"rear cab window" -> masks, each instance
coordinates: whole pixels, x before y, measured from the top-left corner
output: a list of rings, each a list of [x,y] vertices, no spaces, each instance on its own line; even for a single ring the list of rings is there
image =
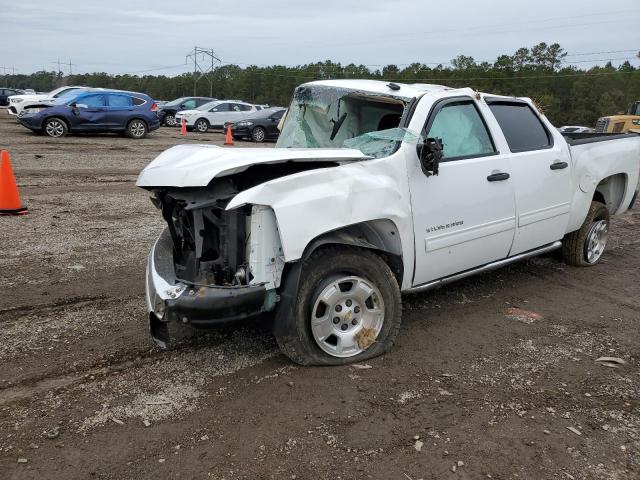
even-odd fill
[[[553,140],[551,135],[538,116],[533,110],[530,105],[524,102],[516,102],[495,100],[497,101],[487,101],[489,107],[502,130],[508,144],[510,151],[514,153],[545,149],[549,148],[553,146]]]

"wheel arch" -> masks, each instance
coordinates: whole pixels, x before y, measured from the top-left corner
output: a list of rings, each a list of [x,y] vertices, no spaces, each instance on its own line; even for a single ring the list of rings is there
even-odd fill
[[[388,219],[377,219],[358,223],[320,234],[308,243],[300,259],[285,264],[282,274],[282,279],[278,292],[280,300],[276,308],[273,326],[274,335],[285,335],[292,328],[290,313],[296,299],[303,263],[315,252],[321,249],[339,246],[371,250],[381,257],[395,275],[398,285],[402,286],[404,271],[404,263],[399,232],[394,222]]]
[[[611,215],[614,215],[621,207],[627,191],[628,178],[626,173],[617,173],[601,180],[596,187],[594,192],[593,199],[594,201],[598,201],[605,204]]]

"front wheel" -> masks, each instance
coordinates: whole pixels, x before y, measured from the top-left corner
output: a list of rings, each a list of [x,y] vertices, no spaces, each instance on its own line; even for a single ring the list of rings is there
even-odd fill
[[[176,126],[176,122],[175,115],[171,113],[167,113],[164,118],[164,125],[169,127],[173,127]]]
[[[58,118],[50,118],[45,121],[42,127],[42,132],[50,137],[56,138],[60,138],[66,136],[68,132],[67,124],[62,120]]]
[[[265,139],[266,133],[264,128],[260,127],[255,127],[252,132],[252,138],[254,142],[258,142],[259,143],[264,141]]]
[[[591,266],[597,264],[605,250],[608,239],[609,225],[609,212],[606,206],[599,202],[593,201],[583,224],[579,230],[570,233],[565,236],[562,243],[562,254],[565,262],[571,265],[578,266]]]
[[[142,139],[147,135],[148,131],[146,123],[141,120],[135,119],[130,121],[126,129],[126,134],[131,138],[138,139]]]
[[[209,128],[209,124],[207,120],[205,119],[199,119],[195,122],[194,126],[195,130],[200,133],[205,133],[207,132]]]
[[[381,257],[368,250],[329,248],[314,252],[303,264],[300,282],[293,311],[293,326],[287,335],[276,337],[282,352],[295,362],[304,365],[342,365],[362,361],[383,354],[392,347],[401,325],[401,305],[400,290],[394,274]]]

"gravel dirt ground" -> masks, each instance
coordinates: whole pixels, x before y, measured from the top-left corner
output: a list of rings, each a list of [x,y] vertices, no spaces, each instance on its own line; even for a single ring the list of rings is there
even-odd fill
[[[608,250],[599,266],[586,269],[568,267],[552,256],[541,257],[423,294],[404,298],[404,324],[394,350],[362,366],[302,369],[280,355],[267,327],[259,321],[216,330],[179,350],[165,353],[153,347],[148,338],[143,292],[146,254],[164,225],[146,193],[133,185],[139,170],[165,148],[182,142],[224,143],[219,133],[180,137],[176,129],[161,129],[142,141],[107,135],[51,139],[31,134],[0,110],[0,147],[9,149],[22,198],[29,208],[28,216],[0,218],[0,479],[368,479],[640,479],[640,274],[640,215],[636,210],[614,219]],[[594,362],[601,356],[619,357],[627,363],[612,369]]]

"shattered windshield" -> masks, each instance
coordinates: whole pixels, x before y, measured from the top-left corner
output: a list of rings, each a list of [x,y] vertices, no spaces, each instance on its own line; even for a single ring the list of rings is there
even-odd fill
[[[415,145],[424,141],[423,137],[417,133],[406,128],[392,128],[392,129],[370,132],[364,134],[344,141],[343,147],[357,149],[366,155],[375,158],[382,158],[390,155],[396,151],[399,142],[403,142]]]
[[[296,89],[276,147],[311,148],[358,148],[368,155],[378,158],[389,155],[395,151],[401,141],[415,139],[417,144],[418,135],[399,127],[407,99],[392,96],[319,85],[304,85]]]

